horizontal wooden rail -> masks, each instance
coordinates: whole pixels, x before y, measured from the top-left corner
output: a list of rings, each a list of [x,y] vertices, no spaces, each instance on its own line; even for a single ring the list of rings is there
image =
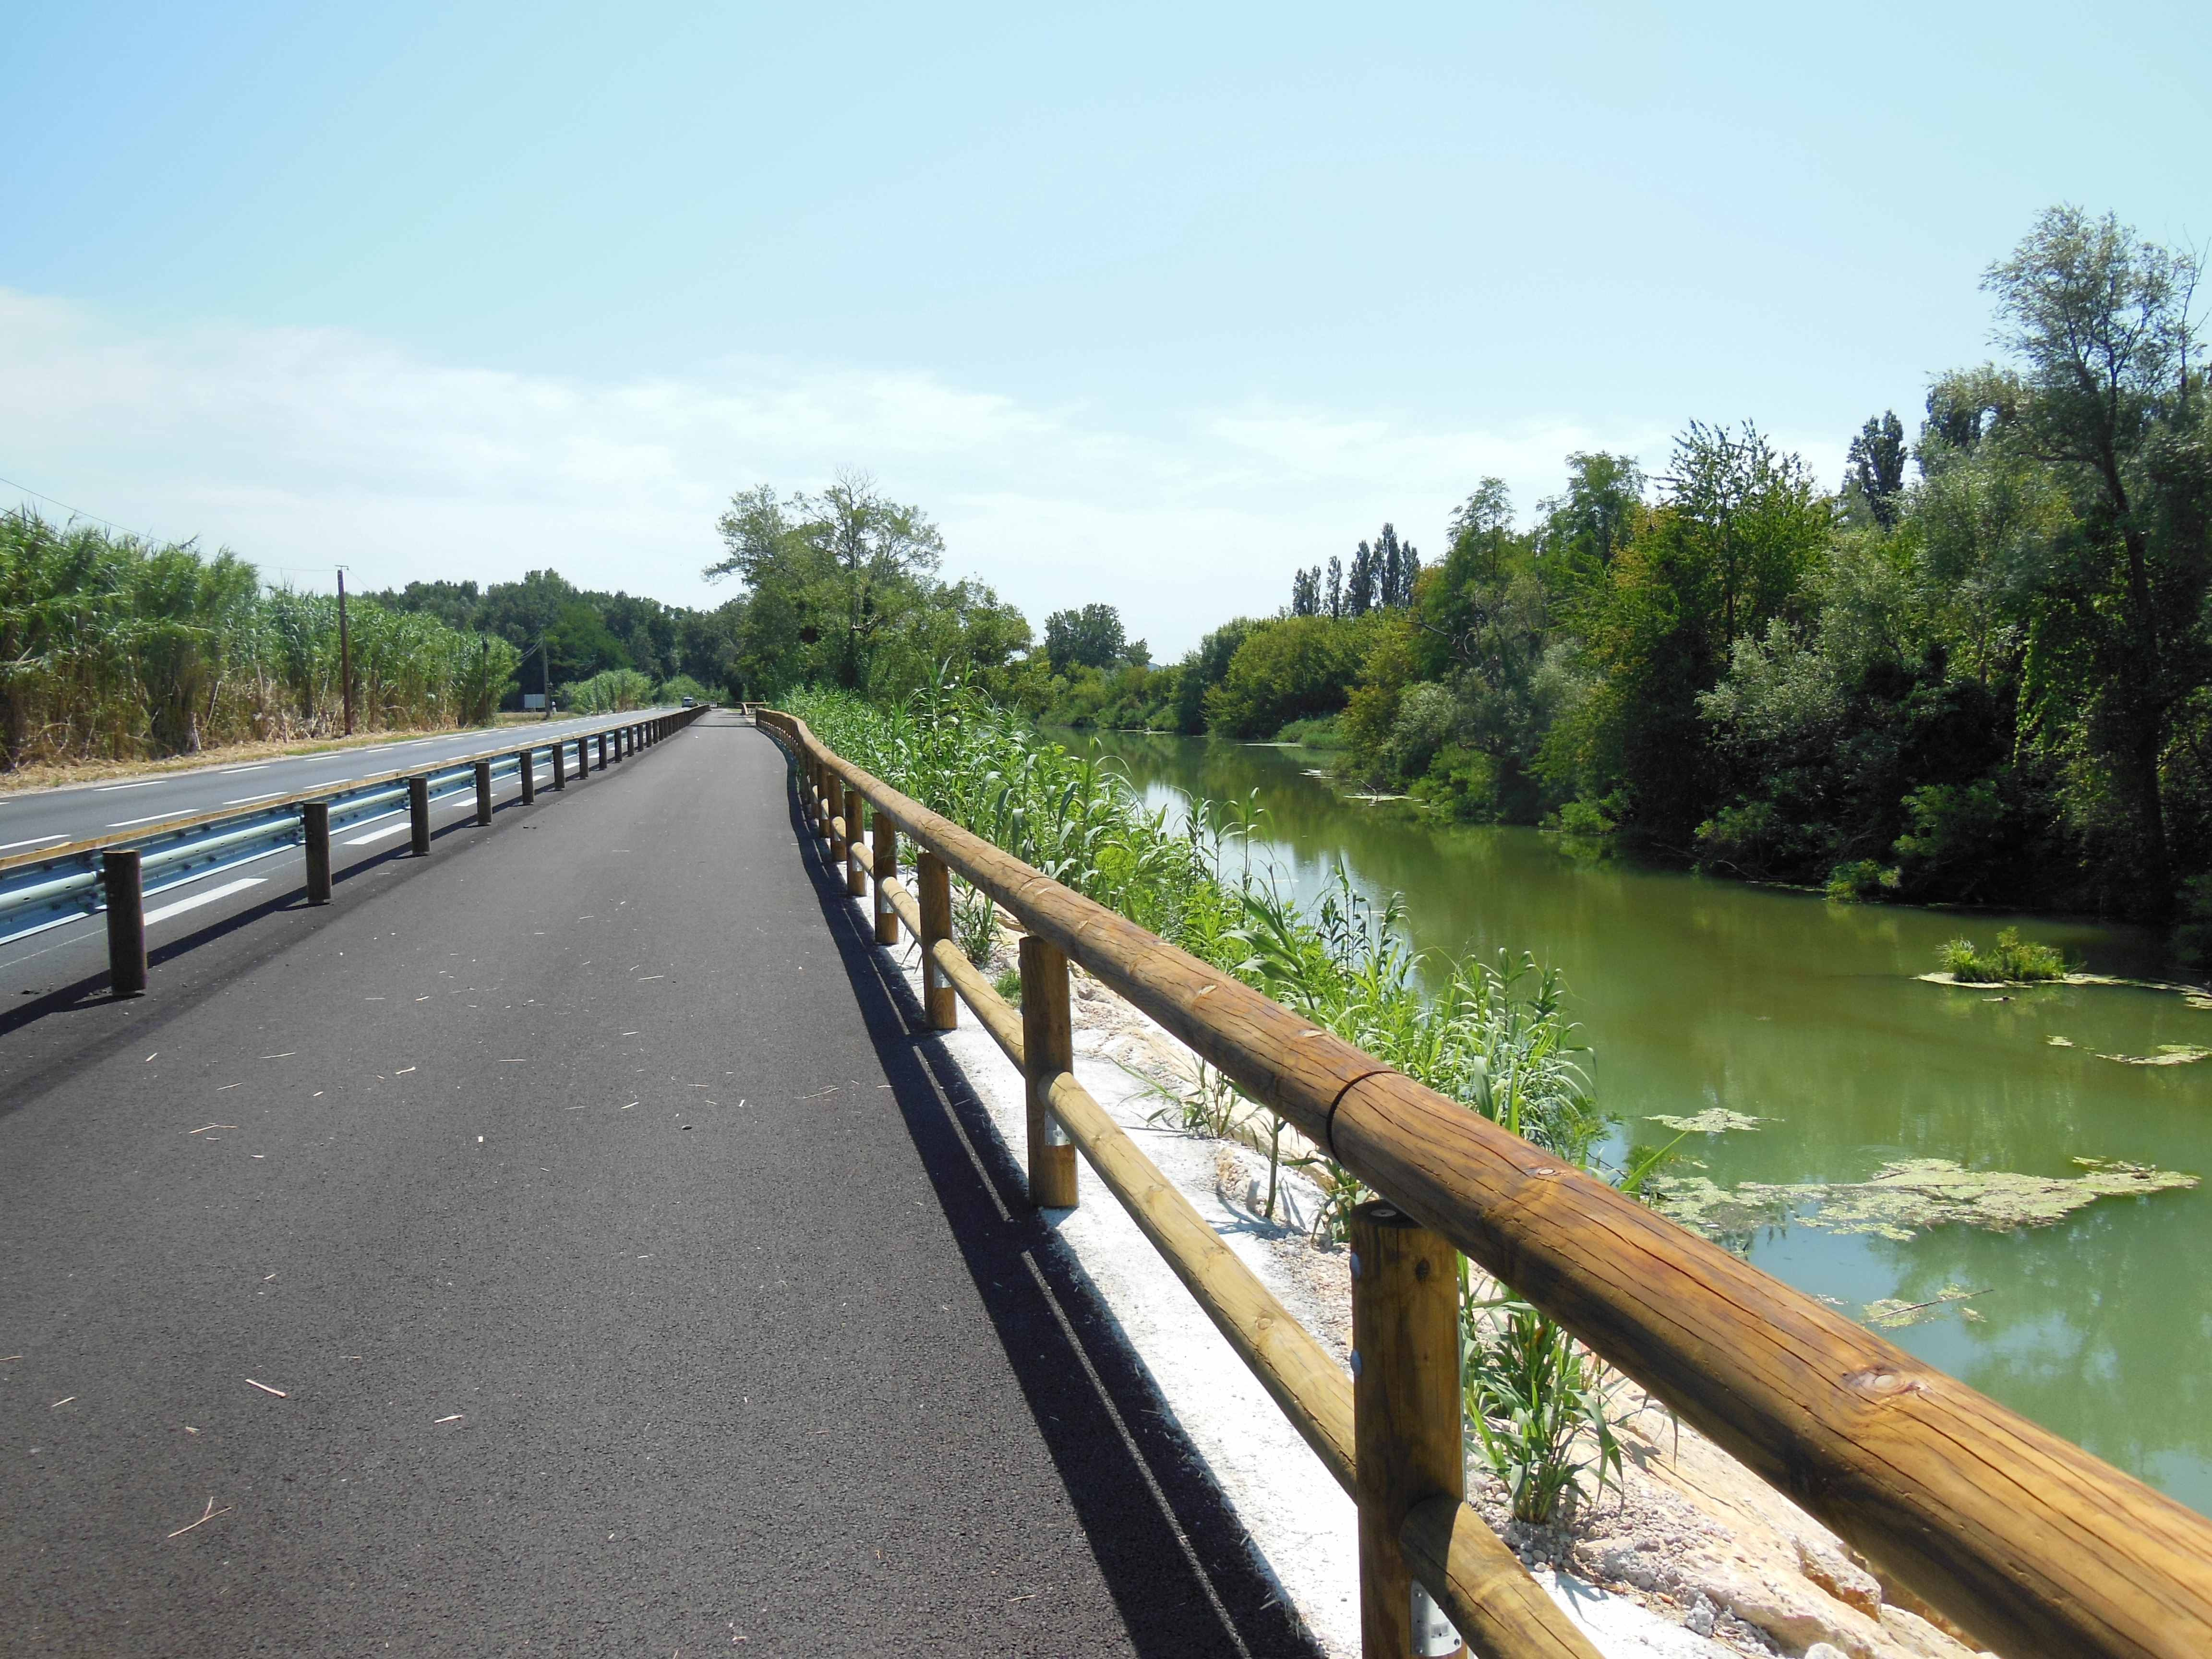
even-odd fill
[[[799,759],[853,787],[906,835],[1149,1016],[1383,1195],[1561,1322],[1589,1346],[1862,1551],[1879,1570],[2011,1659],[2087,1655],[2196,1659],[2212,1651],[2212,1522],[1607,1186],[1396,1071],[925,807],[826,748],[799,720],[764,708],[757,715]]]
[[[1046,1086],[1050,1110],[1088,1162],[1348,1496],[1355,1494],[1356,1476],[1352,1381],[1326,1350],[1237,1255],[1070,1072],[1054,1073]],[[1430,1591],[1483,1659],[1514,1659],[1521,1654],[1601,1659],[1475,1511],[1454,1499],[1465,1518],[1450,1534],[1450,1565],[1436,1569]],[[947,939],[927,944],[919,902],[899,878],[887,874],[878,880],[879,895],[1018,1071],[1027,1069],[1021,1016]],[[1519,1591],[1500,1595],[1496,1587],[1518,1581]],[[1465,1598],[1470,1589],[1483,1592],[1481,1603]]]

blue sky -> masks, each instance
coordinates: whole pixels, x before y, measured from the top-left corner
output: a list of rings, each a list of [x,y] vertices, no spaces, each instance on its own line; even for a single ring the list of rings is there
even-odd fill
[[[1632,450],[1656,467],[1685,421],[1755,419],[1831,477],[1858,422],[1893,405],[1912,422],[1929,374],[1988,353],[1980,274],[2055,200],[2111,210],[2164,241],[2212,236],[2204,166],[2212,27],[2203,6],[1115,8],[110,6],[16,3],[2,33],[11,92],[0,114],[0,476],[160,535],[198,535],[318,585],[343,560],[361,586],[555,565],[574,579],[696,604],[719,502],[758,481],[804,488],[857,466],[945,525],[950,574],[980,574],[1030,612],[1107,599],[1164,654],[1227,616],[1281,604],[1292,568],[1346,551],[1387,518],[1433,554],[1453,504],[1493,472],[1528,510],[1576,447]]]

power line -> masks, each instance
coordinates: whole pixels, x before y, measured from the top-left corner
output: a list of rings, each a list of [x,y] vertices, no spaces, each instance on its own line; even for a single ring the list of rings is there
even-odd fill
[[[133,530],[5,477],[0,477],[0,483],[54,506],[60,507],[76,516],[87,519],[124,534],[140,536],[149,541],[158,540],[152,533]]]

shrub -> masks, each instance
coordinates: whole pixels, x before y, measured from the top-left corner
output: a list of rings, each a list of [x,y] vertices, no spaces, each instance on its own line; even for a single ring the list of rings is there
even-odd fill
[[[1464,1405],[1467,1418],[1492,1470],[1507,1489],[1514,1519],[1534,1525],[1550,1522],[1563,1494],[1581,1492],[1584,1474],[1594,1468],[1601,1490],[1608,1471],[1620,1479],[1622,1454],[1605,1411],[1604,1369],[1548,1316],[1525,1301],[1507,1295],[1480,1302],[1462,1295]]]
[[[1895,867],[1885,868],[1872,860],[1862,860],[1836,866],[1826,884],[1826,896],[1831,902],[1848,903],[1872,901],[1896,891],[1900,884],[1900,872]]]
[[[1999,933],[1995,948],[1988,952],[1978,951],[1969,939],[1954,938],[1939,947],[1938,957],[1942,969],[1962,981],[1978,983],[2013,983],[2056,981],[2063,977],[2068,969],[2061,952],[2054,947],[2023,940],[2016,928],[2005,928]]]
[[[1282,744],[1295,744],[1316,749],[1340,750],[1349,746],[1337,715],[1301,719],[1290,722],[1276,732],[1274,741]]]
[[[1612,835],[1619,826],[1613,810],[1613,803],[1577,799],[1567,802],[1560,807],[1558,816],[1559,829],[1563,834],[1588,836]]]

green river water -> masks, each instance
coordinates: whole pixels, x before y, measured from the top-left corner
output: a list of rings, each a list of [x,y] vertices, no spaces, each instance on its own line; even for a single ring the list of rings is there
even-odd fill
[[[1318,893],[1339,860],[1369,896],[1402,893],[1415,945],[1442,955],[1525,951],[1565,974],[1600,1101],[1626,1142],[1668,1137],[1645,1116],[1723,1108],[1780,1121],[1683,1144],[1717,1183],[1855,1181],[1900,1158],[1947,1158],[1969,1168],[2069,1177],[2081,1156],[2212,1174],[2212,1066],[2130,1066],[2099,1055],[2155,1054],[2162,1043],[2212,1046],[2212,1017],[2172,992],[2055,986],[2009,994],[1922,983],[1942,941],[1962,932],[1984,944],[2009,922],[2105,974],[2158,977],[2164,969],[2150,938],[2123,928],[2025,917],[1860,906],[1573,854],[1560,839],[1527,830],[1450,826],[1409,811],[1346,799],[1307,771],[1327,759],[1303,750],[1140,734],[1054,733],[1072,747],[1113,757],[1155,805],[1192,795],[1242,802],[1255,789],[1265,815],[1254,855],[1301,895]],[[1855,1316],[1880,1297],[1919,1304],[1952,1285],[1974,1291],[1978,1323],[1951,1316],[1884,1334],[1917,1354],[2203,1511],[2212,1512],[2212,1188],[2103,1200],[2053,1225],[2004,1232],[1942,1225],[1905,1242],[1790,1225],[1764,1230],[1749,1246],[1756,1264]]]

